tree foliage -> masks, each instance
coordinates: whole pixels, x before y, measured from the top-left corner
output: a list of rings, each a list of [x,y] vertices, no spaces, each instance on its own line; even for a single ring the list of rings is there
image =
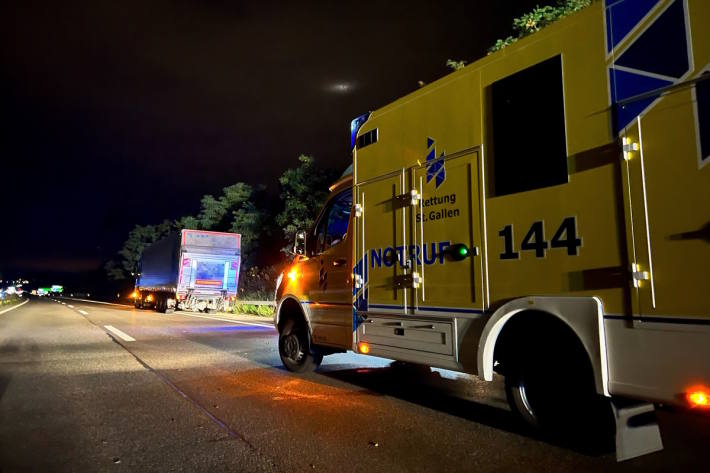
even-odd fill
[[[170,232],[191,229],[234,232],[242,234],[242,261],[248,265],[251,259],[254,246],[260,235],[264,218],[263,212],[256,207],[253,201],[255,191],[250,185],[241,182],[224,188],[220,196],[206,195],[202,197],[200,210],[197,216],[184,216],[172,222],[167,220],[159,225],[137,225],[131,231],[118,254],[119,260],[110,260],[104,268],[111,279],[118,280],[130,278],[135,272],[143,251],[149,245],[167,236]]]
[[[286,170],[279,179],[281,190],[280,196],[283,204],[283,211],[276,216],[276,223],[281,227],[286,241],[292,242],[297,231],[310,228],[320,207],[328,195],[328,187],[334,179],[334,173],[317,167],[313,158],[303,154],[298,157],[300,163],[298,167]]]
[[[446,64],[446,66],[454,70],[455,71],[459,70],[465,67],[466,63],[467,62],[463,60],[459,60],[447,59]]]
[[[537,6],[532,10],[513,20],[513,26],[514,34],[503,39],[498,39],[492,47],[488,51],[489,54],[500,50],[522,38],[538,31],[545,27],[570,14],[589,6],[594,0],[558,0],[555,6],[547,5],[542,7]]]

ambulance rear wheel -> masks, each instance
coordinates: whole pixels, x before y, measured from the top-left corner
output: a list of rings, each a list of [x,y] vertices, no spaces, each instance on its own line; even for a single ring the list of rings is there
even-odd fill
[[[288,320],[284,324],[279,333],[279,354],[282,362],[287,369],[292,372],[302,372],[313,371],[319,366],[322,361],[323,356],[319,354],[314,354],[311,350],[308,334],[308,330],[304,323],[297,323],[293,320]]]
[[[505,377],[506,396],[511,409],[528,424],[551,436],[596,450],[608,448],[613,438],[615,426],[609,400],[596,393],[593,375],[588,358],[580,345],[571,341],[564,342],[558,338],[558,344],[554,347],[548,344],[542,346],[523,342],[524,348],[513,358],[506,360]]]

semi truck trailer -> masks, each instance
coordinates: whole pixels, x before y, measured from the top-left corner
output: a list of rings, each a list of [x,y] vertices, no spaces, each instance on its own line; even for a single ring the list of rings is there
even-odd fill
[[[184,229],[179,233],[174,233],[144,249],[139,265],[133,297],[137,308],[153,308],[160,312],[166,312],[178,309],[207,312],[226,309],[231,300],[236,298],[241,258],[241,234]]]
[[[655,405],[677,406],[707,413],[710,408],[710,232],[710,2],[703,0],[607,0],[598,2],[406,96],[351,122],[352,172],[335,184],[313,227],[297,233],[294,263],[284,271],[277,287],[275,320],[282,363],[291,371],[314,369],[330,353],[349,351],[467,373],[491,382],[495,372],[503,376],[510,408],[528,423],[551,432],[614,439],[619,461],[657,450],[663,446],[653,414]]]

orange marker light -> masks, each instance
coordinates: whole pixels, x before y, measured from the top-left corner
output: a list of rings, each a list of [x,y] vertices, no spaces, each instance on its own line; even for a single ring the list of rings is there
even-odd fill
[[[298,271],[294,268],[289,271],[287,275],[289,279],[293,282],[297,282],[296,281],[299,275]]]
[[[696,386],[689,389],[686,394],[686,398],[690,405],[694,408],[710,408],[710,390],[702,386]]]
[[[151,294],[150,294],[146,297],[146,301],[148,302],[152,302],[154,300],[154,296]]]
[[[370,348],[369,344],[362,342],[359,345],[359,349],[360,353],[364,354],[368,354],[370,352]]]
[[[130,295],[130,298],[136,299],[138,296],[138,292],[134,290]]]

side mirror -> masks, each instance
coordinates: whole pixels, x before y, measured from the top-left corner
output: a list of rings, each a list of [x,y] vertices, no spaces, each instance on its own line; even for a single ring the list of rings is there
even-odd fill
[[[302,230],[296,233],[294,245],[294,254],[304,256],[306,255],[306,245],[307,241],[306,236],[306,232]]]

